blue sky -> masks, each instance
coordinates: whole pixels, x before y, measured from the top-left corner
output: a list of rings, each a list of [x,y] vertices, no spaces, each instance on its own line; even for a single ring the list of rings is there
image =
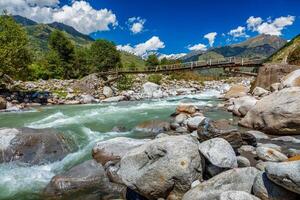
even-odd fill
[[[300,0],[186,0],[182,1],[176,0],[95,0],[79,1],[75,2],[70,0],[17,0],[23,1],[30,7],[19,13],[21,9],[14,9],[14,0],[1,0],[0,4],[0,8],[6,8],[14,14],[20,14],[44,23],[56,20],[73,26],[84,33],[97,32],[90,35],[95,38],[104,38],[114,41],[120,48],[136,53],[141,54],[147,51],[157,51],[164,54],[181,53],[186,53],[190,51],[189,49],[202,49],[239,42],[256,35],[263,33],[278,35],[289,40],[300,33]],[[39,6],[42,12],[30,12],[29,8]],[[251,23],[246,21],[253,16]],[[204,36],[209,33],[215,33],[208,35],[206,39]],[[90,7],[86,11],[82,11],[87,7]],[[211,46],[207,38],[210,38]],[[133,30],[133,24],[136,24]]]

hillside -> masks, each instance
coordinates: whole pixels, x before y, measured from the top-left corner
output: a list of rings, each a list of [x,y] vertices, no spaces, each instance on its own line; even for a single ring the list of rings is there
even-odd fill
[[[184,58],[181,58],[185,61],[191,61],[211,59],[220,59],[228,57],[240,57],[256,59],[263,59],[268,57],[278,50],[280,48],[286,44],[286,41],[281,38],[274,36],[266,35],[262,34],[262,35],[257,36],[240,43],[231,45],[229,46],[219,47],[211,49],[206,52],[197,53],[193,52],[189,54]]]
[[[44,52],[48,50],[48,40],[50,35],[54,30],[58,30],[63,31],[70,40],[78,47],[90,45],[94,40],[92,37],[83,34],[79,32],[72,27],[61,23],[55,22],[48,24],[40,24],[24,17],[16,15],[17,16],[13,16],[15,21],[24,26],[29,36],[30,43],[34,51],[40,52]],[[133,63],[136,67],[140,68],[145,66],[145,63],[142,58],[136,56],[125,52],[121,52],[121,60],[124,67],[129,67]]]
[[[277,52],[268,59],[268,62],[271,63],[284,63],[300,65],[300,35],[297,36],[285,45]]]

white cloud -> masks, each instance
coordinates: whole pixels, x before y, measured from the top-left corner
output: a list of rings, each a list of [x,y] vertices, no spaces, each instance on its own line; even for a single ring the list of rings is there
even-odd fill
[[[191,51],[196,51],[200,50],[205,51],[207,50],[207,46],[203,44],[199,43],[201,44],[192,45],[191,47],[191,45],[187,48]]]
[[[270,19],[265,22],[259,17],[255,17],[251,16],[247,21],[247,25],[249,30],[256,31],[261,34],[266,34],[280,36],[282,35],[282,30],[287,26],[289,26],[293,24],[295,20],[295,17],[293,16],[281,17],[274,19],[275,20]]]
[[[160,60],[164,58],[171,59],[175,60],[180,58],[188,54],[184,53],[179,53],[177,54],[161,54],[159,57]]]
[[[241,26],[240,26],[235,29],[231,30],[228,34],[234,37],[234,38],[243,37],[248,37],[248,36],[245,31],[246,31],[246,28]]]
[[[142,32],[144,28],[144,23],[145,25],[146,20],[141,18],[142,17],[131,17],[133,18],[129,18],[127,23],[132,33],[135,34]]]
[[[91,7],[89,3],[85,1],[75,1],[70,5],[66,5],[62,7],[57,7],[59,0],[40,0],[42,1],[34,0],[0,0],[0,9],[7,9],[10,13],[23,16],[38,22],[43,23],[50,23],[55,21],[63,23],[67,25],[72,26],[79,31],[83,33],[88,34],[98,31],[105,31],[110,29],[110,26],[117,26],[117,21],[116,16],[111,10],[103,9],[97,10]]]
[[[216,32],[212,32],[207,34],[203,37],[207,39],[208,39],[210,46],[212,47],[214,43],[215,39],[217,35],[217,33]]]
[[[153,37],[146,41],[146,42],[135,45],[134,47],[129,44],[125,45],[118,45],[117,48],[119,50],[125,51],[136,55],[139,56],[145,57],[146,56],[150,53],[154,52],[165,47],[164,42],[161,41],[159,37],[155,36],[153,36]]]

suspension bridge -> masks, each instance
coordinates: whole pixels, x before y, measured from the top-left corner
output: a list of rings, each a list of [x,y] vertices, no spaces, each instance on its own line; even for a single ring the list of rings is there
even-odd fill
[[[250,68],[263,66],[262,65],[264,61],[263,59],[249,59],[239,58],[241,59],[233,58],[227,58],[229,59],[217,60],[212,60],[212,59],[205,61],[199,61],[182,63],[166,65],[150,66],[146,67],[142,69],[135,68],[131,69],[117,69],[110,71],[100,72],[99,75],[112,75],[135,74],[146,74],[163,73],[181,71],[196,71],[210,69],[217,69],[219,68],[224,70],[224,72],[229,73],[245,75],[250,76],[257,76],[257,74],[252,72],[243,72],[238,68]]]

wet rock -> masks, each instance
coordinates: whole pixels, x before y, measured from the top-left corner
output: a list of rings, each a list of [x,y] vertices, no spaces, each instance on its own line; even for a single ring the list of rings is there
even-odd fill
[[[252,166],[251,165],[250,160],[245,157],[241,156],[237,156],[237,163],[239,168],[248,167]]]
[[[253,135],[255,138],[259,140],[264,139],[269,139],[269,136],[262,132],[253,130],[249,130],[251,131],[247,131],[246,133]]]
[[[288,159],[287,156],[286,156],[280,152],[274,149],[266,147],[257,147],[256,149],[257,155],[260,159],[264,161],[279,162],[286,161]]]
[[[175,118],[175,123],[180,124],[182,124],[186,119],[187,121],[188,116],[184,113],[182,113],[178,114]]]
[[[183,113],[190,114],[194,114],[199,110],[196,106],[192,105],[191,105],[182,104],[178,105],[176,109],[176,113]]]
[[[161,96],[158,98],[162,97],[162,90],[161,92],[160,86],[156,84],[151,82],[146,82],[148,83],[143,84],[143,92],[146,97],[150,98],[155,97],[157,98],[159,95],[157,94],[161,94]]]
[[[255,96],[260,97],[265,96],[269,94],[269,91],[264,89],[265,88],[257,87],[253,90],[252,94]]]
[[[245,96],[243,97],[237,98],[233,100],[233,111],[232,111],[235,115],[240,116],[245,116],[250,109],[255,105],[257,101],[254,97],[250,96]]]
[[[300,98],[300,87],[294,87],[292,88],[287,88],[271,94],[263,98],[259,101],[256,104],[239,123],[241,125],[249,128],[261,130],[266,133],[272,134],[285,135],[298,134],[300,131],[300,104],[297,102]]]
[[[275,144],[270,143],[266,143],[264,144],[260,143],[259,142],[258,147],[261,147],[270,148],[278,151],[281,152],[282,148],[279,146]]]
[[[134,139],[122,137],[118,137],[116,138],[99,142],[93,147],[92,154],[93,158],[98,162],[105,166],[107,162],[111,161],[115,162],[120,161],[123,156],[129,151],[144,144],[149,141],[148,139],[144,139],[142,140],[138,139]]]
[[[125,97],[123,96],[114,96],[116,97],[112,97],[102,100],[102,102],[106,103],[119,102],[125,100]]]
[[[96,103],[97,102],[95,98],[93,96],[89,95],[81,95],[81,101],[80,102],[84,104]]]
[[[281,137],[274,138],[271,140],[276,141],[290,142],[295,143],[300,143],[300,140],[295,138],[296,137],[288,136],[283,136]]]
[[[0,163],[16,161],[26,163],[32,165],[39,165],[57,161],[62,159],[68,154],[74,150],[74,143],[72,139],[65,136],[51,129],[44,129],[40,130],[27,128],[15,129],[10,129],[2,128],[0,131]]]
[[[167,131],[168,131],[172,128],[170,128],[170,123],[165,121],[157,120],[151,120],[142,123],[135,127],[135,130],[142,132],[149,133],[157,134],[160,133]]]
[[[149,199],[166,198],[170,193],[179,199],[181,198],[182,194],[188,190],[193,182],[198,179],[202,180],[202,171],[201,158],[198,149],[197,141],[193,140],[190,136],[172,136],[168,137],[165,137],[153,140],[143,145],[128,152],[121,160],[119,174],[126,185]]]
[[[248,88],[242,85],[233,85],[229,90],[224,96],[225,99],[237,98],[241,97],[246,96],[249,90]]]
[[[120,133],[121,132],[125,132],[126,131],[126,127],[122,126],[116,126],[112,128],[111,132],[116,132]]]
[[[0,97],[0,110],[2,110],[6,109],[6,107],[7,101],[2,97]]]
[[[47,186],[44,191],[44,195],[46,199],[86,199],[86,194],[93,194],[93,198],[87,198],[96,200],[100,199],[104,199],[121,198],[123,193],[126,188],[123,186],[116,184],[110,182],[108,178],[102,165],[93,160],[89,160],[72,168],[66,172],[60,174],[53,177],[50,182]]]
[[[209,162],[218,167],[223,168],[233,168],[237,167],[237,159],[234,151],[230,144],[224,139],[222,138],[214,138],[201,143],[199,146],[199,149],[202,154]]]
[[[290,73],[284,77],[283,78],[281,84],[283,88],[290,87],[300,87],[300,69],[296,70]]]
[[[262,200],[287,200],[285,199],[293,200],[297,200],[299,196],[297,194],[287,190],[284,188],[274,183],[270,180],[268,178],[266,174],[267,173],[262,172],[260,173],[259,173],[255,179],[253,187],[253,191],[254,195],[258,197]]]
[[[199,126],[206,118],[202,116],[194,116],[196,117],[189,118],[187,121],[187,125],[190,131],[192,131],[197,130]]]
[[[112,89],[110,87],[106,86],[103,88],[103,95],[107,98],[108,98],[112,97],[114,93]]]
[[[238,168],[229,170],[222,173],[208,180],[201,183],[197,186],[191,189],[183,196],[183,200],[196,200],[203,199],[207,200],[214,199],[218,199],[221,193],[230,190],[244,191],[245,192],[251,193],[252,188],[255,178],[259,172],[258,170],[252,167],[246,168]]]
[[[261,200],[255,196],[252,195],[246,192],[242,191],[228,191],[221,193],[220,198],[220,200]]]
[[[300,161],[290,161],[292,162],[275,163],[271,163],[267,165],[266,169],[266,173],[269,179],[275,183],[281,186],[290,191],[300,194]]]
[[[287,153],[289,157],[291,157],[295,156],[300,155],[300,149],[295,149],[291,148],[289,149],[288,149]]]

